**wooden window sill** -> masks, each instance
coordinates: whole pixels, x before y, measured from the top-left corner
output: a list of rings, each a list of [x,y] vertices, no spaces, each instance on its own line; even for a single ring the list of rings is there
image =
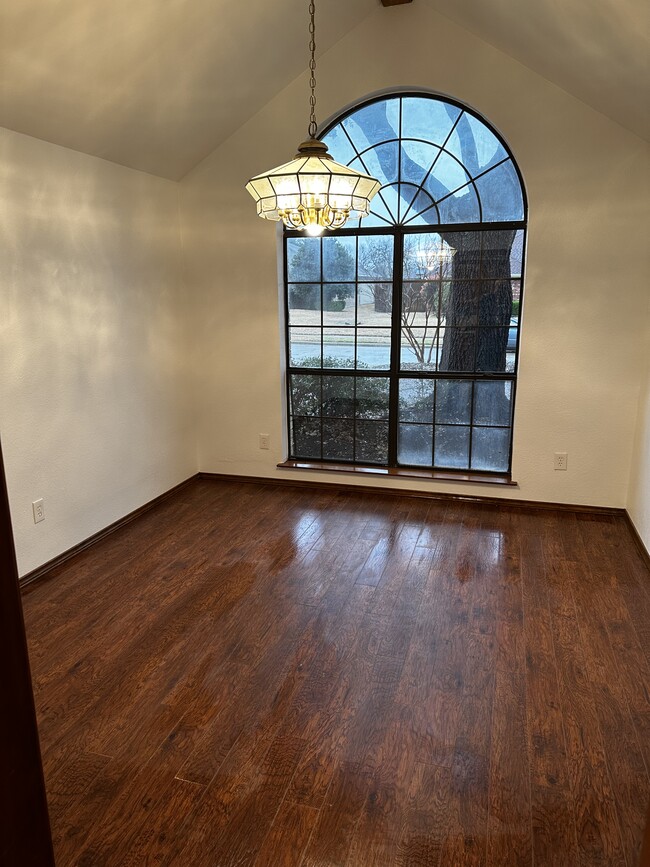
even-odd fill
[[[361,476],[373,475],[394,478],[414,479],[424,481],[461,482],[475,484],[486,484],[518,487],[517,482],[513,481],[509,474],[491,474],[467,471],[439,470],[384,467],[368,465],[354,465],[345,463],[323,462],[313,462],[290,459],[278,464],[277,468],[284,469],[303,470],[327,472],[338,472]]]

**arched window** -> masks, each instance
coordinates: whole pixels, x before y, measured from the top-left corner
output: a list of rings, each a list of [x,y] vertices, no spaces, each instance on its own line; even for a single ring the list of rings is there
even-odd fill
[[[290,458],[297,460],[509,474],[511,466],[513,412],[517,367],[526,207],[525,194],[517,166],[502,138],[475,112],[448,99],[424,94],[403,94],[376,99],[348,112],[322,135],[334,159],[371,174],[383,183],[367,218],[316,239],[285,231],[285,270]]]

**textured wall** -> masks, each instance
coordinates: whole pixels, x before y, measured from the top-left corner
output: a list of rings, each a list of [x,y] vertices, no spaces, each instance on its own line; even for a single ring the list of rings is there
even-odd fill
[[[647,144],[505,55],[425,7],[414,3],[392,16],[381,9],[319,59],[319,114],[322,119],[372,92],[396,86],[423,87],[461,99],[484,114],[505,135],[524,174],[530,202],[527,274],[515,429],[513,475],[521,487],[503,490],[477,485],[404,482],[405,487],[618,507],[626,505],[644,350],[642,345],[643,313],[649,277],[642,227],[647,215],[643,179],[647,174]],[[243,185],[250,176],[288,159],[304,136],[307,113],[307,80],[302,75],[181,182],[189,284],[193,289],[195,346],[200,374],[199,467],[204,471],[277,476],[276,462],[284,458],[280,322],[278,313],[277,238],[274,227],[259,220]],[[553,471],[553,452],[569,452],[569,471]],[[264,453],[256,446],[259,432],[271,434],[272,450]],[[332,474],[316,477],[324,482],[350,479]]]
[[[0,421],[20,573],[24,574],[196,472],[191,396],[187,384],[184,304],[181,292],[177,184],[0,129]],[[33,524],[31,501],[43,497],[46,521]]]

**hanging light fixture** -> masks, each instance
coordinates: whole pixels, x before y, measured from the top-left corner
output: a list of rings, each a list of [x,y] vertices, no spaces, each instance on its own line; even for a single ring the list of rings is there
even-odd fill
[[[317,138],[315,80],[315,11],[314,0],[309,0],[310,24],[310,105],[309,138],[299,146],[297,155],[289,162],[254,177],[247,183],[246,188],[256,201],[258,215],[265,219],[276,221],[282,220],[288,229],[306,230],[309,235],[319,235],[326,229],[339,229],[353,213],[362,218],[369,213],[369,202],[382,185],[376,179],[335,162],[328,152],[327,146]]]

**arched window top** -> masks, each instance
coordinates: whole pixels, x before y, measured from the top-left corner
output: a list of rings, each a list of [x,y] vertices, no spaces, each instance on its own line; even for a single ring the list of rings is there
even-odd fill
[[[487,122],[467,108],[445,98],[424,94],[404,94],[379,98],[355,108],[334,123],[322,137],[336,161],[372,175],[382,182],[382,188],[373,200],[371,212],[360,224],[365,227],[414,226],[484,223],[520,222],[525,219],[525,194],[518,169],[505,143]]]

